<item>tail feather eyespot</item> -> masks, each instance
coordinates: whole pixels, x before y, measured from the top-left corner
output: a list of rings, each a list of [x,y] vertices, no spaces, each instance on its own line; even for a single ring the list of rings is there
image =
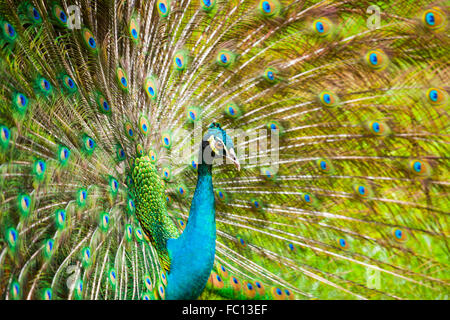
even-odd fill
[[[264,70],[263,76],[266,81],[272,84],[273,84],[279,81],[278,75],[279,73],[277,69],[272,67],[270,67]]]
[[[91,265],[93,260],[92,259],[92,254],[91,250],[89,246],[85,247],[84,247],[81,252],[81,260],[82,264],[85,268],[90,266]]]
[[[258,8],[262,16],[269,18],[273,18],[281,13],[282,7],[281,3],[277,0],[260,0]]]
[[[31,209],[32,203],[31,197],[27,194],[20,194],[17,198],[17,206],[20,212],[23,217],[27,217],[29,214]]]
[[[25,94],[18,92],[14,93],[14,94],[12,98],[12,104],[14,108],[18,113],[20,115],[24,115],[27,109],[29,104],[29,100],[27,96]]]
[[[99,226],[100,230],[104,231],[104,232],[108,230],[110,223],[110,217],[108,213],[106,212],[102,212],[99,217]]]
[[[333,92],[328,90],[324,90],[326,91],[323,91],[318,95],[319,101],[324,107],[330,108],[334,107],[338,105],[340,101],[338,96]]]
[[[224,107],[224,113],[229,117],[235,119],[240,117],[242,113],[241,109],[239,107],[236,103],[232,102],[228,102]]]
[[[162,143],[163,147],[169,150],[171,149],[172,145],[172,137],[170,132],[165,132],[164,134],[163,132],[161,139],[162,139]]]
[[[448,99],[448,93],[442,88],[436,87],[432,87],[427,90],[426,95],[426,100],[432,105],[437,106],[444,105],[447,103]]]
[[[180,50],[176,52],[174,56],[174,66],[176,70],[181,71],[185,70],[187,66],[188,60],[188,54],[186,50]]]
[[[234,276],[230,276],[229,283],[234,291],[236,292],[240,290],[241,288],[241,283],[238,278]]]
[[[65,228],[66,226],[66,211],[63,209],[59,209],[55,211],[55,222],[58,229],[61,230]]]
[[[127,206],[128,214],[133,215],[136,210],[136,206],[133,199],[132,198],[128,198],[127,202]]]
[[[68,27],[68,17],[64,10],[63,10],[61,6],[55,3],[52,8],[52,22],[53,20],[56,24],[57,25],[61,27],[66,28]]]
[[[424,11],[422,15],[422,21],[425,27],[433,31],[439,31],[443,30],[446,24],[446,17],[445,15],[439,7],[434,7]]]
[[[125,227],[125,236],[127,241],[131,241],[132,239],[133,233],[133,229],[131,225],[130,224],[126,224]]]
[[[374,121],[369,121],[365,124],[367,129],[372,135],[381,137],[389,135],[391,131],[389,127],[384,121],[378,120],[372,120]]]
[[[97,92],[96,95],[96,101],[98,109],[101,113],[108,115],[111,114],[111,107],[110,105],[104,96],[99,92]]]
[[[349,243],[346,239],[342,238],[338,238],[337,241],[338,246],[343,249],[348,249],[349,247]]]
[[[389,60],[387,56],[382,49],[376,49],[374,50],[370,50],[366,53],[365,57],[366,63],[371,69],[378,70],[382,70],[386,68],[389,62]]]
[[[215,288],[220,289],[224,287],[224,283],[222,277],[214,272],[211,274],[212,284]]]
[[[141,228],[137,227],[139,228],[136,228],[134,233],[136,241],[139,242],[143,242],[144,240],[144,234]]]
[[[118,193],[119,189],[119,184],[117,180],[113,177],[109,177],[109,190],[112,196],[114,196]]]
[[[120,67],[119,66],[116,70],[116,77],[119,88],[123,90],[121,91],[128,92],[129,87],[128,78],[124,69]]]
[[[169,15],[171,7],[171,1],[169,0],[158,0],[156,4],[157,5],[157,9],[160,16],[165,18],[166,17]]]
[[[117,273],[115,269],[113,268],[111,268],[108,273],[108,278],[110,285],[114,288],[116,287],[117,281]]]
[[[51,83],[50,82],[50,81],[43,77],[38,77],[37,79],[36,77],[35,87],[36,93],[42,96],[50,96],[52,93],[53,92]]]
[[[317,19],[313,21],[312,26],[315,33],[321,37],[325,37],[331,34],[333,30],[333,25],[331,21],[327,18],[326,17],[322,17]]]
[[[38,25],[42,22],[42,18],[40,13],[37,8],[32,5],[32,4],[28,3],[26,7],[21,7],[21,6],[18,8],[19,14],[20,19],[21,17],[22,23],[30,23],[34,25]]]
[[[18,231],[13,227],[9,228],[8,228],[6,232],[6,240],[8,245],[10,249],[14,251],[17,245],[19,237]]]
[[[281,136],[284,134],[284,129],[280,122],[275,120],[270,120],[266,125],[267,129],[270,130],[271,133],[274,134]]]
[[[236,58],[236,54],[231,51],[227,49],[223,49],[219,51],[216,58],[216,63],[220,66],[224,67],[228,67],[232,65],[235,62]]]
[[[81,208],[85,206],[87,202],[88,192],[85,188],[81,188],[77,190],[76,197],[77,205]]]
[[[128,29],[129,33],[130,36],[133,42],[138,43],[139,41],[139,25],[137,19],[133,17],[134,18],[131,18]]]
[[[11,132],[9,128],[3,125],[0,125],[0,146],[1,146],[3,150],[8,148],[10,140],[11,140]]]
[[[143,115],[142,114],[139,118],[139,129],[144,136],[147,136],[150,128],[150,125],[147,117]]]
[[[149,98],[153,100],[156,100],[158,95],[158,90],[156,78],[155,78],[151,76],[149,77],[147,77],[144,82],[144,90]]]
[[[152,148],[151,147],[148,153],[150,160],[150,161],[152,164],[156,164],[157,160],[157,155],[156,151]]]
[[[409,167],[410,173],[411,171],[413,175],[426,178],[432,175],[432,169],[429,163],[425,160],[414,159],[409,162]]]
[[[189,123],[193,123],[198,121],[200,118],[200,109],[196,107],[189,107],[187,108],[186,109],[186,118]]]
[[[285,292],[280,288],[276,287],[272,287],[270,291],[270,292],[272,296],[275,300],[284,300],[285,298]]]
[[[151,291],[153,289],[153,285],[150,275],[146,274],[144,278],[144,286],[146,287],[147,291]]]
[[[255,289],[257,293],[261,296],[264,296],[265,294],[265,288],[261,281],[257,280],[255,282],[254,280]]]
[[[157,293],[159,297],[161,300],[165,300],[165,297],[166,293],[164,285],[160,284],[161,285],[158,285],[157,289]]]
[[[98,51],[97,43],[93,34],[88,28],[83,28],[82,27],[81,32],[83,38],[83,42],[85,46],[89,51],[93,53],[97,53]]]
[[[93,138],[85,134],[83,134],[82,137],[82,147],[81,149],[84,154],[90,156],[88,155],[92,155],[96,148],[96,144]]]
[[[13,281],[10,286],[10,293],[11,297],[13,300],[17,300],[21,298],[21,289],[20,285],[17,281]]]
[[[162,179],[166,181],[170,181],[171,180],[171,176],[172,174],[170,166],[167,165],[162,168]]]
[[[331,174],[334,173],[334,167],[330,159],[321,158],[316,161],[316,162],[318,169],[322,172],[327,174]]]
[[[201,0],[201,7],[205,12],[209,12],[213,10],[215,8],[216,4],[216,0]]]
[[[220,265],[219,264],[217,269],[219,274],[219,276],[220,274],[223,279],[228,279],[229,275],[228,270],[224,267],[226,266]]]
[[[373,197],[373,193],[372,189],[369,185],[363,184],[354,184],[353,186],[353,190],[357,198],[370,199]]]
[[[167,286],[167,277],[164,271],[163,270],[160,274],[160,278],[161,282],[164,286]]]
[[[46,288],[42,290],[42,299],[45,300],[52,300],[53,298],[53,293],[51,288]]]
[[[256,295],[256,290],[254,284],[248,281],[244,281],[243,284],[243,288],[244,294],[245,294],[247,298],[251,299],[255,297]]]
[[[125,135],[129,138],[127,139],[134,140],[136,135],[136,134],[130,121],[126,121],[124,124],[124,129]]]
[[[46,170],[47,166],[46,162],[42,160],[38,160],[33,163],[32,171],[34,176],[37,181],[42,181],[45,177]]]
[[[63,87],[67,93],[73,93],[77,91],[78,89],[76,84],[74,80],[68,75],[63,75],[62,79],[63,85]]]
[[[405,232],[402,230],[398,228],[395,228],[394,230],[393,228],[391,232],[394,240],[400,242],[405,242],[407,240],[407,236]]]

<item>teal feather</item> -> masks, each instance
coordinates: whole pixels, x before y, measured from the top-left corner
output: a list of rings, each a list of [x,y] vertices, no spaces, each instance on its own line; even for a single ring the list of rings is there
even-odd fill
[[[198,181],[191,205],[189,219],[187,224],[182,234],[179,238],[169,240],[167,244],[171,261],[171,271],[168,277],[168,285],[166,291],[166,299],[196,299],[203,291],[210,274],[214,262],[216,233],[214,199],[211,166],[204,164],[200,164],[198,171]]]

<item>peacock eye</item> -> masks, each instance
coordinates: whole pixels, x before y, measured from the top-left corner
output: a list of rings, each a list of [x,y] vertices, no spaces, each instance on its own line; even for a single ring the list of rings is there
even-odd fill
[[[141,132],[143,135],[147,135],[149,130],[149,122],[148,118],[142,115],[141,115],[139,119],[139,128]]]
[[[31,12],[34,19],[36,20],[40,20],[40,15],[36,8],[32,7],[32,8]]]
[[[44,298],[44,300],[52,300],[52,289],[50,288],[46,288],[48,289],[45,289],[43,294]]]
[[[188,59],[188,52],[185,50],[180,50],[178,51],[177,51],[174,57],[174,66],[178,71],[182,71],[186,69],[186,67]]]
[[[315,31],[318,35],[322,37],[326,36],[330,34],[332,30],[332,24],[330,20],[324,17],[318,19],[313,22],[313,27]]]
[[[133,19],[135,18],[131,19],[129,27],[129,32],[131,36],[133,41],[137,42],[138,41],[139,33],[139,26],[136,20],[137,19]]]
[[[427,90],[427,98],[428,102],[434,105],[443,105],[446,103],[447,99],[447,92],[445,91],[441,88],[431,88]]]
[[[281,4],[276,0],[264,0],[259,2],[259,9],[262,15],[266,17],[272,17],[278,14],[281,10]]]
[[[442,29],[445,25],[445,15],[441,10],[440,8],[436,7],[429,9],[424,12],[422,18],[422,20],[425,26],[426,27],[432,30],[438,30]]]
[[[270,67],[271,68],[267,68],[264,72],[264,77],[268,82],[273,84],[273,83],[277,82],[277,75],[278,71],[274,68]]]
[[[116,69],[116,75],[119,86],[123,91],[127,92],[128,90],[128,81],[126,73],[125,73],[124,69],[123,69],[119,67],[119,68]]]
[[[65,22],[67,19],[67,18],[64,12],[61,12],[59,16],[61,20],[61,21]]]
[[[228,61],[228,57],[227,55],[223,53],[223,54],[220,55],[220,58],[223,63],[227,63]]]
[[[156,79],[152,77],[147,77],[144,82],[144,89],[147,95],[150,99],[154,100],[157,98],[157,94]]]
[[[227,103],[224,108],[224,111],[226,115],[232,118],[236,118],[240,116],[241,115],[241,111],[237,104],[233,102],[229,102],[231,103]]]
[[[170,11],[170,1],[168,0],[158,0],[157,3],[157,8],[160,16],[162,17],[166,17],[169,15]]]
[[[387,55],[380,49],[374,49],[376,50],[371,50],[367,52],[366,57],[366,62],[369,67],[376,70],[380,70],[385,68],[389,62]]]
[[[54,19],[56,19],[57,24],[63,27],[67,27],[67,23],[68,21],[66,13],[63,10],[59,5],[55,4],[52,9]]]
[[[12,26],[12,25],[8,23],[7,22],[5,27],[7,32],[10,37],[14,37],[15,35],[15,30]]]
[[[207,12],[211,11],[214,7],[216,2],[216,0],[202,0],[201,2],[201,6],[203,10]]]
[[[227,67],[233,64],[235,60],[236,56],[233,52],[226,49],[223,49],[218,52],[216,59],[217,64],[223,67]]]

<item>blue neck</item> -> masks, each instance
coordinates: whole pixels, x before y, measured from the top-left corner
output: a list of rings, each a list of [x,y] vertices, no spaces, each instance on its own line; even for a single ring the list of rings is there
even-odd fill
[[[196,189],[192,200],[189,218],[185,229],[181,236],[177,239],[172,239],[167,242],[167,246],[171,260],[171,269],[168,275],[168,284],[166,290],[166,299],[196,299],[203,291],[208,279],[213,266],[215,254],[216,227],[215,214],[215,204],[212,180],[212,166],[201,163],[198,167],[198,177]]]

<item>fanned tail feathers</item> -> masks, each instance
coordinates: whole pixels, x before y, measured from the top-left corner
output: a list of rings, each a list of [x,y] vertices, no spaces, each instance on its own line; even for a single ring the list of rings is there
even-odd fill
[[[0,278],[0,296],[4,299],[164,299],[169,264],[167,252],[161,252],[161,242],[184,231],[197,177],[196,126],[219,122],[224,130],[242,129],[232,136],[242,168],[238,173],[220,165],[213,168],[217,231],[215,264],[201,299],[447,299],[449,292],[448,261],[449,167],[449,67],[448,6],[443,2],[398,0],[379,2],[374,8],[368,1],[249,1],[245,0],[69,1],[4,1],[0,2]],[[153,213],[145,224],[136,209],[132,181],[135,158],[147,156],[157,170],[152,180],[143,180],[145,192],[163,192],[149,205]],[[167,210],[170,219],[158,222],[157,212]],[[165,226],[158,232],[154,222]],[[183,153],[188,144],[195,147]]]

